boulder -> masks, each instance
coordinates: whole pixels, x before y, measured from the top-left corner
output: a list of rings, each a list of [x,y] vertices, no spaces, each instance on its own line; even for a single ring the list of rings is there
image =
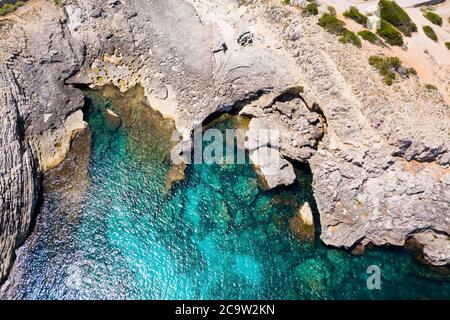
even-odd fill
[[[257,168],[264,178],[267,186],[270,189],[280,186],[286,186],[290,185],[295,181],[296,177],[292,164],[283,158],[282,157],[278,150],[267,147],[262,147],[258,149],[250,152],[250,159],[253,165]]]

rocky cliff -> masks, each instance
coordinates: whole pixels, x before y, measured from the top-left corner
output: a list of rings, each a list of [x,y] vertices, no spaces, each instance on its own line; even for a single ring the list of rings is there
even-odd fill
[[[318,27],[313,19],[301,17],[299,12],[275,2],[249,2],[210,0],[145,0],[61,1],[60,7],[43,0],[35,0],[0,22],[0,56],[4,62],[1,71],[2,173],[1,179],[2,201],[0,246],[2,263],[0,270],[3,278],[10,265],[13,253],[27,232],[37,191],[36,184],[39,174],[55,166],[64,158],[74,134],[84,123],[77,112],[83,105],[83,96],[72,84],[102,85],[112,83],[124,91],[138,83],[142,85],[150,105],[175,121],[185,140],[190,141],[192,130],[212,114],[237,108],[254,118],[254,126],[275,126],[285,133],[278,156],[287,162],[292,160],[310,162],[314,179],[314,189],[321,220],[323,241],[332,246],[351,247],[360,243],[403,245],[406,239],[414,236],[424,247],[425,258],[432,264],[443,265],[450,263],[449,157],[449,108],[438,94],[425,92],[418,79],[404,80],[388,89],[368,64],[366,52],[341,43]],[[290,183],[289,171],[281,180],[271,181],[272,186]]]
[[[4,280],[13,262],[14,250],[24,242],[29,230],[34,208],[36,202],[37,188],[33,155],[28,145],[24,139],[24,128],[23,117],[18,107],[23,103],[23,98],[14,77],[8,69],[2,66],[0,70],[0,133],[0,171],[0,205],[1,209],[0,224],[0,281]]]

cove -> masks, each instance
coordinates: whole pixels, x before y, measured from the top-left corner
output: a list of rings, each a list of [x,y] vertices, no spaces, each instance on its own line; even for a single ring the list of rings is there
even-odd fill
[[[63,164],[45,177],[44,192],[35,228],[24,246],[18,251],[16,262],[9,279],[2,289],[1,297],[21,299],[392,299],[419,299],[450,298],[450,282],[448,277],[416,262],[410,253],[398,248],[367,250],[363,256],[353,256],[350,252],[325,247],[318,238],[319,229],[313,242],[301,240],[290,230],[289,221],[304,203],[308,202],[318,218],[311,187],[311,174],[305,166],[297,168],[297,182],[291,187],[267,191],[262,188],[258,177],[251,165],[203,164],[187,166],[183,180],[179,168],[173,167],[170,160],[170,150],[174,143],[170,139],[174,125],[145,104],[142,89],[136,88],[124,94],[106,86],[102,91],[86,90],[87,118],[91,132],[83,133],[75,140],[70,154]],[[221,130],[245,126],[247,119],[233,116],[222,116],[209,125]],[[367,289],[368,268],[373,265],[379,266],[381,273],[381,290]]]

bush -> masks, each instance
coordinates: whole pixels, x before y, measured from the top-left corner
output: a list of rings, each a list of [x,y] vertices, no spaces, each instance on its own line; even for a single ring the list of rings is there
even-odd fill
[[[438,91],[438,88],[435,86],[431,84],[426,84],[425,87],[428,91]]]
[[[352,6],[348,9],[348,10],[344,12],[344,16],[353,20],[360,24],[365,26],[367,23],[368,17],[360,12],[356,7]]]
[[[445,45],[448,50],[450,50],[450,42],[445,42]]]
[[[423,26],[423,30],[426,35],[431,39],[432,39],[432,40],[437,42],[438,40],[438,38],[436,34],[433,29],[429,26]]]
[[[10,13],[14,12],[17,8],[22,6],[24,5],[24,1],[18,1],[13,4],[14,3],[7,3],[3,4],[0,8],[0,16],[3,16]]]
[[[389,22],[401,31],[405,36],[411,36],[411,33],[417,31],[417,27],[415,23],[413,23],[411,19],[407,13],[394,1],[386,0],[380,0],[379,5],[381,16],[381,18]]]
[[[383,79],[384,83],[388,85],[392,85],[395,79],[397,73],[402,75],[408,77],[412,74],[417,74],[415,69],[411,68],[405,68],[403,67],[399,58],[395,57],[371,56],[369,59],[369,64],[378,70],[380,74],[384,77]]]
[[[12,12],[16,9],[14,5],[12,4],[7,3],[3,5],[0,9],[0,16],[2,16],[8,14]]]
[[[431,11],[426,11],[428,12],[424,13],[424,17],[434,24],[437,25],[442,26],[443,21],[441,17],[437,14]]]
[[[365,40],[373,44],[375,44],[380,43],[380,39],[377,36],[377,35],[372,32],[368,30],[363,30],[358,32],[358,35]]]
[[[395,29],[391,24],[383,19],[381,19],[380,23],[380,27],[377,31],[377,34],[381,37],[385,39],[387,43],[391,45],[395,45],[399,46],[403,45],[403,38],[400,32]]]
[[[345,23],[337,18],[334,14],[328,13],[324,13],[319,19],[318,24],[322,27],[327,31],[333,34],[339,35],[343,35]]]
[[[360,38],[354,33],[351,31],[345,28],[344,29],[342,37],[338,40],[341,41],[343,43],[350,43],[358,47],[360,47],[362,46]]]
[[[303,13],[308,16],[314,16],[318,14],[319,13],[318,10],[317,4],[314,2],[312,2],[308,4],[307,5],[303,10]]]

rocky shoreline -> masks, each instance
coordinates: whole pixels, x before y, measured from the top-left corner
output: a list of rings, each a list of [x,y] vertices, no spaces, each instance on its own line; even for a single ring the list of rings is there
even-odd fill
[[[424,258],[430,265],[443,266],[450,264],[450,193],[450,159],[448,106],[437,93],[426,92],[416,77],[386,88],[367,63],[366,54],[340,42],[319,28],[314,21],[277,2],[242,4],[237,1],[208,1],[172,0],[140,1],[112,0],[92,2],[82,0],[64,1],[57,7],[51,1],[34,0],[9,17],[0,19],[0,57],[3,62],[0,74],[2,139],[0,159],[3,173],[0,180],[2,203],[0,242],[0,282],[4,281],[12,265],[14,252],[26,239],[38,194],[40,175],[63,160],[75,133],[84,126],[78,112],[83,106],[83,93],[73,85],[115,85],[124,91],[140,83],[151,106],[175,121],[177,129],[189,143],[192,130],[213,113],[241,108],[241,113],[252,116],[253,126],[266,126],[269,121],[287,135],[280,148],[283,159],[310,163],[313,175],[313,185],[322,227],[321,239],[328,245],[350,248],[356,245],[404,245],[407,238],[414,238],[423,246]],[[282,97],[293,90],[295,95],[287,100]]]

